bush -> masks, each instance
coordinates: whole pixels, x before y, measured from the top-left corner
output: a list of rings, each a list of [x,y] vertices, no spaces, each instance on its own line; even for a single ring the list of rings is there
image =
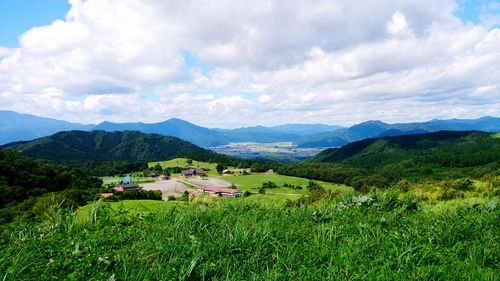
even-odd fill
[[[127,200],[140,199],[161,200],[162,200],[162,195],[161,191],[157,190],[148,191],[144,190],[133,189],[131,190],[127,190],[121,193],[117,193],[116,195],[122,199]]]

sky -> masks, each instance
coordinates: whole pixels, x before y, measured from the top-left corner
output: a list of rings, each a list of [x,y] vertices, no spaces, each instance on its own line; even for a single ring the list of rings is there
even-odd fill
[[[225,128],[292,123],[315,123],[350,125],[369,120],[380,120],[393,123],[455,118],[475,118],[483,116],[500,116],[500,0],[369,0],[360,5],[358,1],[342,0],[238,0],[68,0],[0,0],[0,109],[83,123],[116,122],[156,122],[176,117],[204,126]]]

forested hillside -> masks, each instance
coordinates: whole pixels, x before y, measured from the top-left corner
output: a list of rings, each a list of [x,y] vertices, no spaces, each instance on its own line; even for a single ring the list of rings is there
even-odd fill
[[[444,167],[467,167],[490,164],[500,161],[500,139],[497,134],[478,132],[462,132],[442,131],[441,132],[413,135],[408,135],[396,137],[386,137],[379,139],[368,139],[348,144],[340,148],[332,149],[328,149],[309,159],[308,162],[342,162],[357,167],[375,169],[385,165],[411,160],[420,165],[438,165]]]
[[[60,132],[51,136],[38,139],[30,142],[19,144],[7,145],[8,148],[18,151],[27,156],[55,161],[108,161],[112,160],[116,161],[133,160],[160,160],[184,154],[202,154],[210,152],[178,138],[153,134],[146,134],[133,131],[115,132],[93,131],[89,132],[83,131],[69,131],[67,132]]]
[[[28,158],[16,152],[0,149],[0,224],[4,221],[8,221],[14,217],[25,212],[36,204],[36,200],[32,200],[22,205],[18,204],[29,198],[34,198],[51,192],[66,191],[68,196],[76,204],[83,204],[87,202],[82,198],[87,196],[85,190],[98,189],[102,183],[100,179],[94,177],[88,176],[77,170]],[[95,192],[89,194],[95,196]]]
[[[351,185],[357,189],[375,187],[382,188],[396,185],[401,180],[408,180],[418,182],[433,180],[442,180],[457,179],[467,177],[476,179],[487,176],[496,176],[500,174],[500,138],[499,134],[479,132],[454,132],[443,131],[418,135],[409,135],[376,139],[368,139],[352,143],[339,148],[328,149],[309,159],[304,163],[276,166],[276,171],[281,174],[303,177]]]
[[[164,160],[177,157],[187,157],[195,160],[227,163],[235,160],[230,157],[207,150],[175,137],[152,134],[147,134],[134,131],[115,132],[93,131],[89,132],[83,131],[70,131],[66,132],[60,132],[50,136],[27,142],[12,143],[5,146],[6,148],[20,152],[25,155],[34,158],[48,160],[76,167],[87,173],[100,176],[112,174],[119,174],[147,168],[147,161]]]

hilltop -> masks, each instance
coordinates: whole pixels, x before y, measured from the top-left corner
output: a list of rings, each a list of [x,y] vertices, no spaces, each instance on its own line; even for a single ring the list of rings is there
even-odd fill
[[[41,138],[28,142],[12,143],[5,146],[7,148],[18,151],[27,156],[42,159],[60,162],[69,161],[138,161],[142,160],[147,161],[162,160],[180,156],[191,156],[206,159],[211,157],[215,158],[221,156],[217,154],[176,137],[166,136],[155,134],[149,134],[133,131],[114,132],[96,131],[68,131],[66,132],[60,132],[50,136]]]
[[[312,163],[344,163],[355,167],[372,168],[411,160],[421,164],[433,164],[445,167],[463,167],[483,165],[493,163],[500,163],[500,140],[498,134],[473,131],[441,131],[439,132],[378,138],[380,139],[371,138],[351,143],[339,148],[326,149],[306,161]]]

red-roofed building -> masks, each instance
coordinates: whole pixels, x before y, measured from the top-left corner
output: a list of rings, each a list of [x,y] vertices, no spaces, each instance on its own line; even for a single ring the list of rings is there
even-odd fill
[[[216,196],[233,197],[237,197],[241,196],[241,192],[235,189],[219,187],[199,187],[199,191],[209,195]]]
[[[122,187],[118,186],[114,188],[114,191],[117,192],[123,192],[124,190]]]
[[[160,175],[159,178],[160,182],[161,181],[169,180],[171,178],[169,176],[165,175]]]

